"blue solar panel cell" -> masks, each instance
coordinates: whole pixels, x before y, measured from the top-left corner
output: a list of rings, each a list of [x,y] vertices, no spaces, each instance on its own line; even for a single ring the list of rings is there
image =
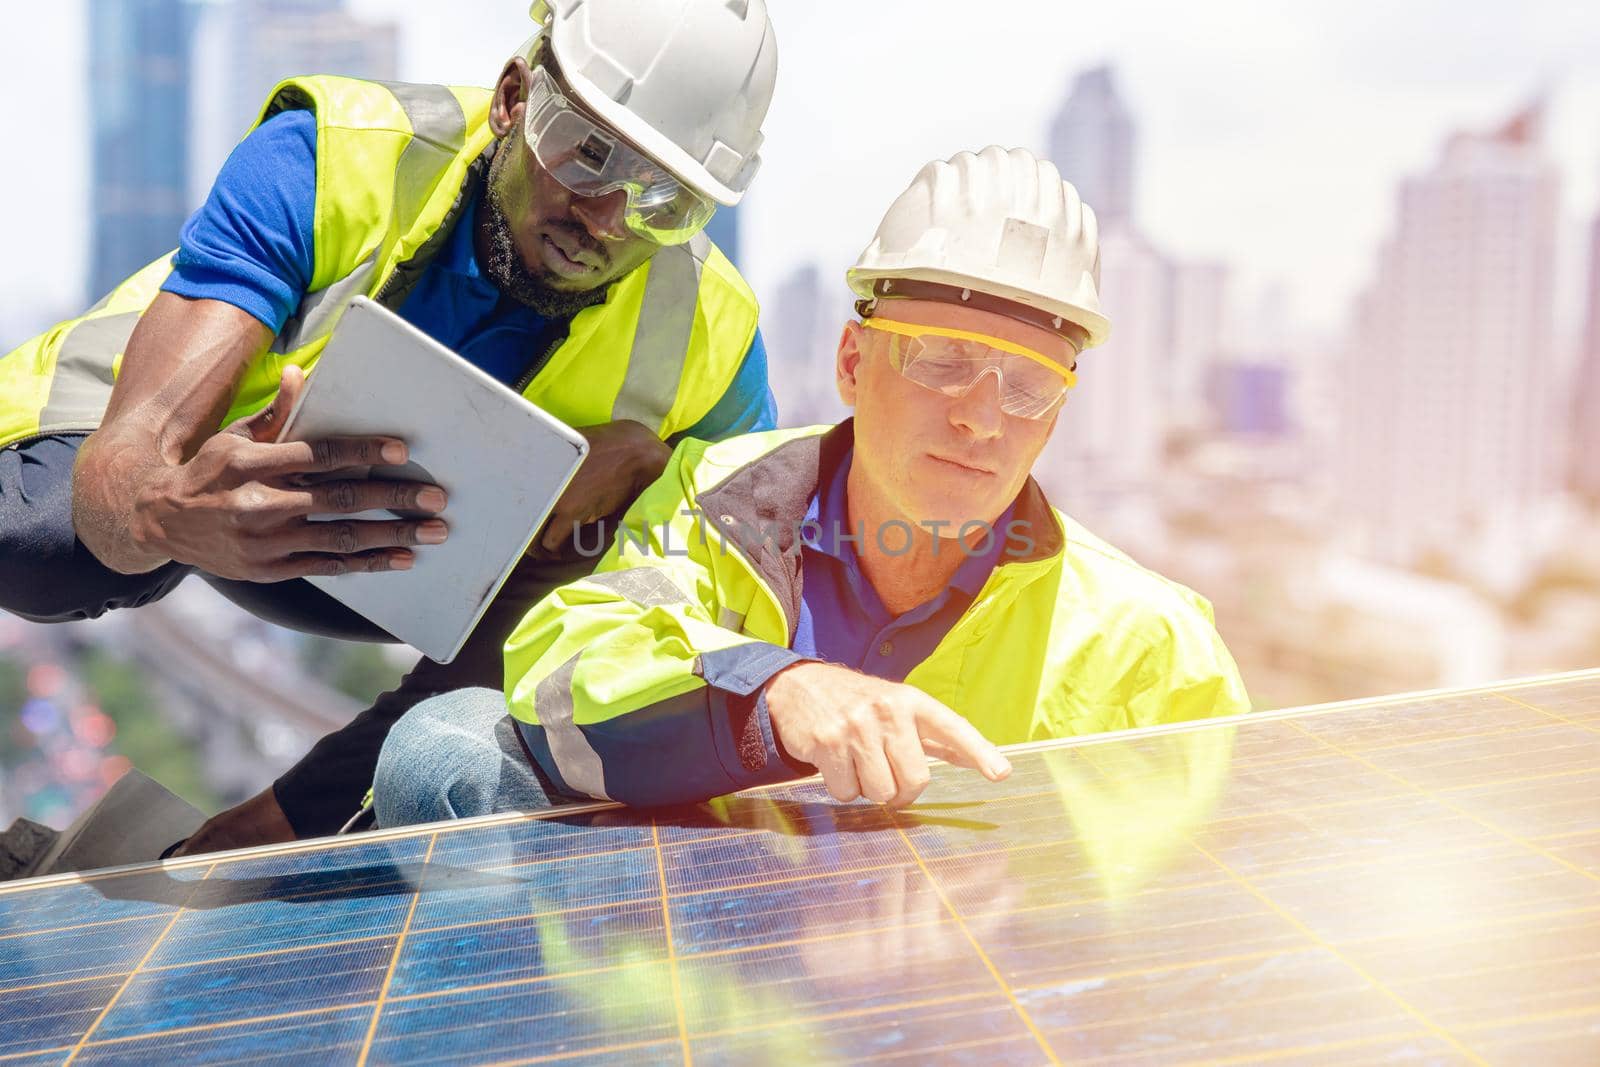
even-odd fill
[[[243,1063],[289,1067],[356,1061],[371,1022],[371,1007],[354,1007],[315,1016],[269,1017],[243,1024],[185,1031],[167,1029],[157,1034],[121,1040],[103,1041],[87,1047],[71,1062],[94,1067],[119,1067],[130,1064],[216,1064]],[[59,1053],[48,1062],[60,1064],[64,1057]]]
[[[1018,751],[1013,777],[999,787],[944,767],[917,806],[896,815],[867,804],[836,806],[813,782],[764,790],[673,813],[572,810],[558,818],[475,823],[172,864],[160,869],[0,887],[0,1067],[16,1063],[436,1063],[1063,1062],[1600,1061],[1600,673],[1532,685],[1205,725],[1193,730]]]

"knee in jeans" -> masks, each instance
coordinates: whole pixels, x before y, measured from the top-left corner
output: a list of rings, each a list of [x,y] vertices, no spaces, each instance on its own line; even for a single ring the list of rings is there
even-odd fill
[[[498,706],[503,698],[493,690],[466,690],[448,693],[421,702],[392,726],[380,753],[373,783],[375,809],[380,827],[397,826],[473,815],[477,781],[497,768],[497,752],[491,732],[479,738],[470,709],[491,698]]]

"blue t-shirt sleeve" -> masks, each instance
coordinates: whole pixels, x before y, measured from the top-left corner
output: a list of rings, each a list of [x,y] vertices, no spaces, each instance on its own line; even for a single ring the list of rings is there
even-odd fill
[[[733,382],[711,411],[695,425],[673,436],[669,442],[675,445],[684,438],[717,441],[742,434],[775,429],[777,425],[777,407],[769,386],[767,354],[759,328],[753,338],[749,349]]]
[[[234,150],[221,169],[206,200],[183,227],[171,274],[161,288],[182,296],[220,300],[246,311],[277,333],[299,305],[313,277],[313,238],[316,186],[316,119],[312,111],[294,110],[279,113],[250,133]]]

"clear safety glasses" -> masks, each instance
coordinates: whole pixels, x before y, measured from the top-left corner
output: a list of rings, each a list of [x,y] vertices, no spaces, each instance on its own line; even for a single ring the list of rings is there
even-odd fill
[[[716,204],[685,186],[665,170],[617,136],[576,111],[566,99],[550,74],[541,67],[534,69],[525,114],[525,138],[542,167],[574,194],[584,197],[601,197],[618,190],[626,191],[625,223],[633,233],[663,245],[681,244],[691,239],[712,217]]]
[[[891,365],[912,382],[952,397],[964,396],[992,371],[998,380],[1001,410],[1007,414],[1036,420],[1050,415],[1077,381],[1074,371],[1025,346],[983,334],[956,329],[910,324],[868,318],[861,323],[865,328],[890,334]]]

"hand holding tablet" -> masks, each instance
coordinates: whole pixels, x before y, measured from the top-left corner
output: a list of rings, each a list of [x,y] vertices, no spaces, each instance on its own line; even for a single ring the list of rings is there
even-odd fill
[[[306,580],[439,663],[452,659],[572,479],[589,448],[583,437],[376,303],[357,297],[342,318],[283,427],[279,441],[306,443],[308,454],[342,467],[317,466],[303,481],[305,492],[335,504],[309,526],[328,525],[330,543],[357,547],[363,540],[417,536],[410,569],[311,575]],[[434,486],[448,499],[443,524],[434,519]],[[347,462],[352,456],[361,462],[353,472]]]

